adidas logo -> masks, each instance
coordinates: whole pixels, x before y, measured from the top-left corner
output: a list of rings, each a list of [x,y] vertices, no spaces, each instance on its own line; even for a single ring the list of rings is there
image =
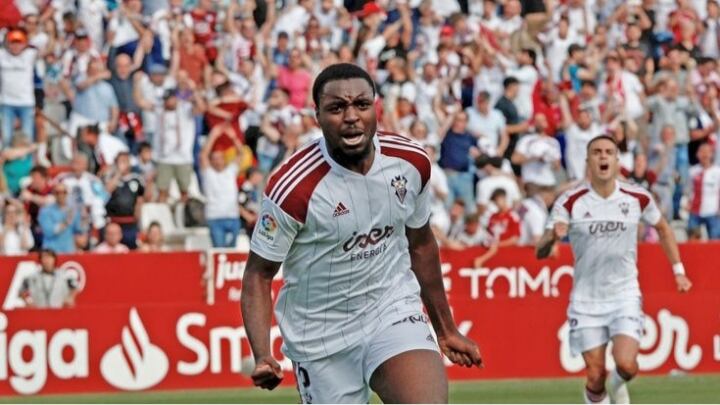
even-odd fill
[[[339,202],[334,211],[333,216],[334,217],[343,216],[341,215],[349,214],[350,210],[341,202]]]
[[[590,213],[588,212],[586,212],[583,218],[590,218],[592,217]]]

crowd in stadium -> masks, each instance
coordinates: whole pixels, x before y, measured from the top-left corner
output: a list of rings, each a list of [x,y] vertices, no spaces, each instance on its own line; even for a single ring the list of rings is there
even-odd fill
[[[307,141],[321,137],[310,92],[313,79],[321,69],[336,62],[355,62],[370,72],[378,87],[379,128],[411,137],[424,146],[433,163],[431,183],[433,202],[431,227],[442,246],[453,249],[484,244],[491,252],[505,245],[534,245],[542,234],[548,210],[557,195],[585,177],[586,142],[600,133],[613,136],[621,149],[622,177],[650,189],[663,212],[684,240],[720,239],[720,68],[720,6],[713,0],[279,0],[18,0],[1,5],[3,46],[0,50],[0,115],[2,135],[0,195],[3,201],[0,252],[17,255],[43,247],[62,253],[85,252],[167,251],[168,228],[206,227],[205,238],[216,247],[237,247],[239,235],[251,235],[265,182],[272,170]],[[657,242],[657,234],[650,227],[639,234],[641,241]]]

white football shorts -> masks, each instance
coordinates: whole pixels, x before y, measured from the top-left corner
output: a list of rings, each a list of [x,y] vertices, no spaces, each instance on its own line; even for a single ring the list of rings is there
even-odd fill
[[[629,336],[639,342],[642,336],[644,327],[644,314],[642,310],[642,303],[640,298],[636,298],[603,304],[602,311],[587,311],[587,304],[583,304],[571,302],[568,311],[568,320],[570,328],[569,342],[571,353],[577,355],[608,343],[613,336],[622,335]]]
[[[427,316],[419,312],[414,315],[405,315],[399,318],[389,318],[385,324],[378,328],[374,334],[366,337],[356,344],[328,357],[312,361],[292,362],[302,403],[368,403],[370,398],[370,379],[375,370],[387,360],[399,354],[413,350],[430,350],[440,352],[429,327]]]

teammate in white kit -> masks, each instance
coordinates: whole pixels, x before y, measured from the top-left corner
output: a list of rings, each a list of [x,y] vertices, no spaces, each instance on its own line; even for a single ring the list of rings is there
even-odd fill
[[[444,292],[437,244],[428,224],[430,214],[429,187],[431,164],[423,148],[406,137],[376,131],[375,88],[368,73],[352,64],[334,64],[321,72],[312,88],[316,112],[324,137],[301,148],[271,175],[251,242],[251,250],[243,280],[242,310],[244,323],[256,363],[252,376],[255,385],[272,390],[282,379],[282,370],[270,351],[271,303],[271,280],[283,263],[284,285],[275,304],[275,313],[284,341],[283,353],[292,360],[302,402],[368,403],[370,387],[385,402],[448,402],[447,376],[437,347],[453,362],[468,367],[483,364],[478,346],[457,331]],[[436,344],[421,306],[424,304],[438,339]]]
[[[537,258],[546,258],[556,242],[568,235],[575,259],[574,278],[568,311],[571,350],[575,355],[581,353],[586,364],[587,380],[584,398],[587,403],[630,403],[626,383],[636,375],[638,370],[637,356],[643,328],[643,316],[636,264],[637,256],[638,225],[641,220],[657,229],[662,247],[672,266],[678,290],[684,293],[691,288],[691,281],[686,277],[672,229],[662,216],[650,193],[643,188],[618,181],[619,158],[617,145],[612,138],[602,135],[592,139],[587,146],[588,181],[561,195],[555,203],[546,226],[546,231],[537,246]],[[607,391],[605,385],[607,375],[605,361],[607,344],[610,340],[613,344],[612,355],[617,367],[610,373]]]

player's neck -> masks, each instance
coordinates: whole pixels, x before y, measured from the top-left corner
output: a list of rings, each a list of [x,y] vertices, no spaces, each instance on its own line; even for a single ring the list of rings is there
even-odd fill
[[[604,198],[608,198],[615,191],[616,185],[616,181],[614,178],[609,180],[591,179],[590,181],[593,191],[599,195]]]
[[[375,149],[374,145],[370,145],[370,149],[366,155],[360,158],[354,159],[350,159],[344,156],[337,156],[330,152],[330,154],[335,161],[341,166],[349,170],[363,175],[367,174],[370,170],[374,161]]]

